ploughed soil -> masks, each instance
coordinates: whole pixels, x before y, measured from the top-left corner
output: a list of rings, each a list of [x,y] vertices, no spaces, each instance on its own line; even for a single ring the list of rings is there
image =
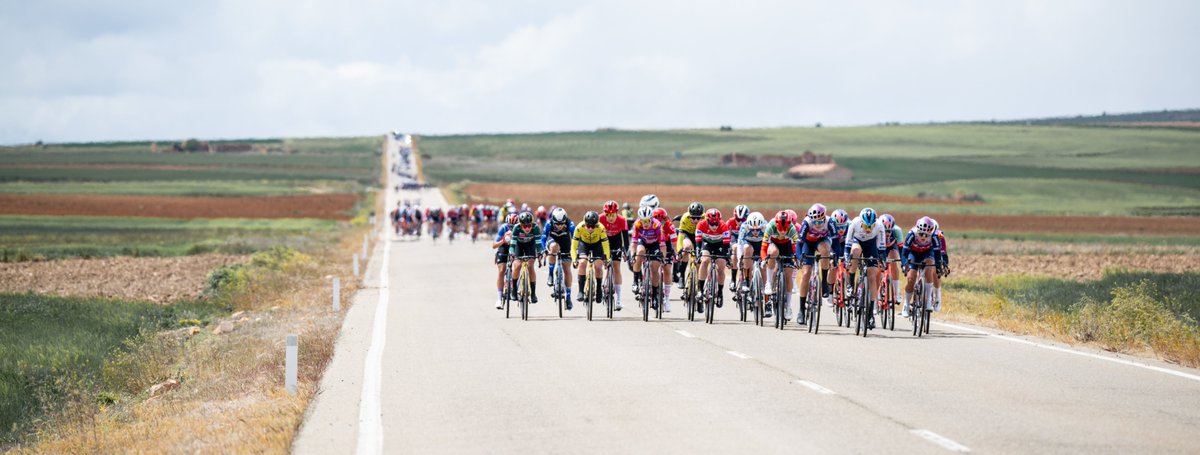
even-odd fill
[[[311,195],[218,197],[101,195],[86,195],[0,194],[0,215],[54,215],[152,217],[189,219],[198,218],[311,218],[348,220],[359,196],[344,193]]]
[[[181,299],[198,297],[204,289],[209,272],[215,268],[244,261],[246,256],[222,255],[197,255],[199,256],[138,258],[134,257],[119,257],[92,259],[69,259],[35,262],[0,263],[0,292],[24,293],[29,292],[66,296],[100,297],[133,300],[149,300],[156,303],[167,303]]]
[[[107,164],[101,164],[95,163],[93,164],[0,164],[0,168],[19,169],[72,169],[95,170],[120,170],[124,169],[147,170],[204,170],[217,169],[217,166],[194,165],[139,164],[130,163],[124,164],[119,163]]]
[[[502,202],[507,198],[513,198],[518,201],[553,201],[583,203],[594,203],[597,207],[610,199],[622,202],[629,202],[635,207],[644,194],[656,194],[663,202],[685,206],[694,200],[752,204],[757,203],[777,203],[785,201],[827,201],[873,203],[882,202],[932,204],[968,204],[955,201],[934,201],[912,197],[884,195],[847,191],[777,187],[702,186],[684,185],[630,185],[624,186],[588,185],[505,184],[472,184],[463,188],[466,194]]]
[[[831,201],[867,204],[883,202],[958,205],[973,203],[950,201],[934,201],[916,198],[843,191],[781,188],[702,186],[663,186],[643,185],[621,186],[510,184],[472,184],[464,188],[466,194],[482,201],[501,204],[509,197],[532,206],[556,204],[565,208],[573,218],[580,218],[586,210],[600,211],[604,201],[609,199],[632,203],[634,210],[642,195],[650,193],[658,195],[673,216],[679,214],[690,201],[717,201],[727,204],[718,207],[726,217],[730,216],[733,203],[746,203],[753,209],[755,203],[777,203],[796,200],[795,210],[801,214],[815,201]],[[905,231],[921,216],[933,216],[946,232],[981,231],[1000,233],[1034,233],[1067,235],[1080,234],[1180,236],[1200,236],[1199,218],[1191,217],[1158,217],[1015,215],[941,213],[913,213],[895,212],[897,222]],[[844,207],[853,216],[861,207]],[[773,213],[763,213],[769,218]]]
[[[1024,274],[1046,276],[1075,280],[1087,281],[1100,279],[1105,269],[1110,268],[1173,273],[1200,272],[1200,256],[1189,254],[1152,255],[1144,254],[1090,254],[1068,255],[1021,255],[1017,254],[987,255],[968,254],[956,255],[951,251],[952,274],[948,279],[961,278],[984,278],[1007,274]]]

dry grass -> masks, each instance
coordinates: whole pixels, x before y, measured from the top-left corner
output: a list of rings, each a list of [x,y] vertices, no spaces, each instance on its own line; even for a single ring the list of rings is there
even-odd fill
[[[12,448],[19,453],[228,453],[232,452],[287,453],[306,408],[333,353],[333,346],[343,315],[330,310],[330,276],[343,276],[342,301],[348,303],[359,285],[350,276],[348,257],[360,249],[365,227],[352,228],[340,243],[274,270],[254,272],[245,289],[228,298],[239,315],[222,319],[236,324],[234,333],[212,334],[217,321],[194,336],[186,329],[144,337],[135,351],[113,359],[105,371],[106,383],[124,389],[107,392],[117,402],[98,405],[95,397],[81,390],[80,396],[53,397],[68,404],[40,425],[31,445]],[[286,334],[299,334],[299,393],[293,397],[284,390],[284,343]],[[152,398],[148,387],[168,377],[180,380],[180,387]]]

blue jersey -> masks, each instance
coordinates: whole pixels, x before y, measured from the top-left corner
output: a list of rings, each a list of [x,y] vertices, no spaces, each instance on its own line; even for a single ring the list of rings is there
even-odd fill
[[[496,237],[494,241],[498,243],[503,241],[506,233],[511,229],[511,225],[506,223],[502,223],[498,229]]]
[[[547,248],[550,241],[554,241],[560,245],[560,248],[564,247],[569,248],[571,240],[573,236],[575,228],[574,223],[568,219],[564,226],[553,222],[547,223],[541,239],[541,244],[543,249]]]
[[[764,239],[765,235],[765,228],[754,229],[750,229],[747,223],[742,223],[739,230],[738,237],[738,245],[745,245],[751,242],[761,243]]]

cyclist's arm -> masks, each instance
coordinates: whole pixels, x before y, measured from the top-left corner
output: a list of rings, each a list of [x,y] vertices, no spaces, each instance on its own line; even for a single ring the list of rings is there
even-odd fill
[[[580,240],[579,233],[580,231],[577,230],[572,237],[570,253],[571,253],[571,259],[573,263],[577,261],[578,257],[578,253]]]
[[[536,253],[539,255],[544,251],[545,247],[544,243],[535,240],[534,242],[536,249]],[[541,234],[539,226],[535,223],[532,228],[534,230],[538,232],[535,235]]]
[[[612,255],[611,254],[611,249],[609,240],[606,233],[604,235],[601,239],[602,248],[605,256],[605,261],[611,260]]]

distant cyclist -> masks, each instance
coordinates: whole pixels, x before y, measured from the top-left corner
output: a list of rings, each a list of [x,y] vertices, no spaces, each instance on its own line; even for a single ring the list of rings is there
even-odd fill
[[[662,255],[666,247],[666,237],[663,224],[653,217],[654,209],[647,206],[639,207],[638,218],[634,223],[631,236],[635,250],[634,263],[634,280],[636,286],[644,279],[650,280],[652,296],[661,293],[661,274]],[[650,277],[642,277],[642,265],[643,261],[650,261]],[[664,304],[663,311],[669,311],[669,305]],[[646,304],[646,296],[638,296]]]
[[[740,232],[741,226],[748,218],[751,210],[745,205],[738,204],[734,209],[734,214],[725,222],[727,230],[731,233],[731,245],[736,247],[737,241],[737,237]],[[737,281],[738,277],[738,267],[736,267],[736,260],[737,252],[735,248],[731,248],[730,257],[731,275],[730,282],[732,289],[737,289],[738,285]],[[735,292],[735,301],[737,297]]]
[[[898,291],[899,287],[900,268],[898,263],[894,262],[900,259],[900,255],[901,243],[904,237],[900,228],[896,226],[894,217],[890,214],[884,214],[879,217],[885,230],[886,238],[885,256],[888,261],[886,267],[890,270],[891,276],[891,288]]]
[[[664,263],[661,269],[663,293],[664,311],[669,312],[670,307],[669,300],[672,283],[670,266],[674,255],[674,245],[677,239],[677,232],[666,209],[661,207],[654,209],[653,217],[663,225],[663,232],[665,240],[665,248],[663,258]]]
[[[689,205],[686,213],[674,218],[674,223],[677,229],[678,237],[675,247],[675,250],[680,259],[675,266],[674,281],[682,283],[685,278],[683,275],[689,261],[695,245],[694,241],[697,223],[703,218],[704,212],[704,206],[699,202],[694,202]]]

